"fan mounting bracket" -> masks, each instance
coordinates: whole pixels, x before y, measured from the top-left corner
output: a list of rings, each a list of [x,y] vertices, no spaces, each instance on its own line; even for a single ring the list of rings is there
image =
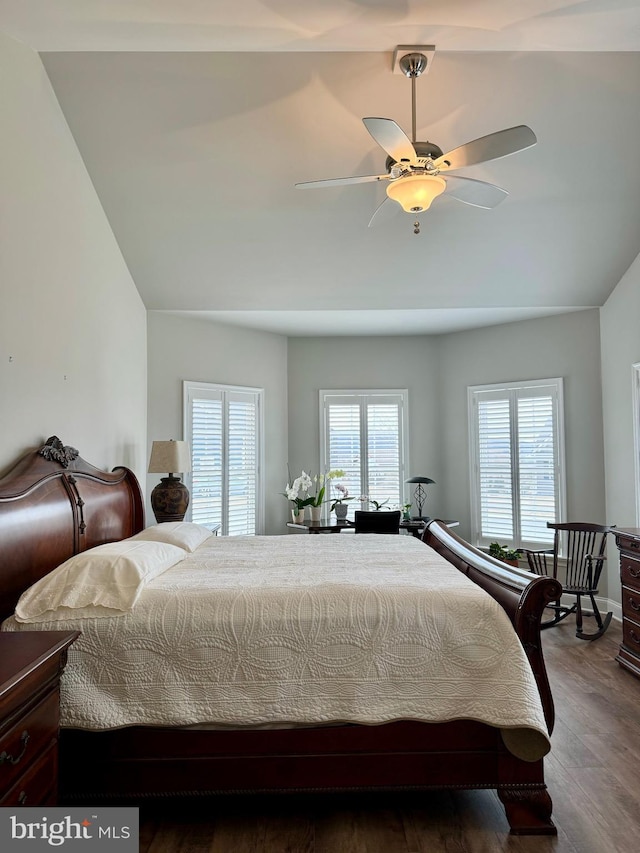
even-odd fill
[[[401,60],[410,54],[421,54],[425,57],[426,63],[426,68],[420,73],[424,74],[428,73],[432,63],[436,48],[434,45],[398,45],[394,51],[393,55],[392,72],[403,76],[407,76],[406,72],[401,65]]]

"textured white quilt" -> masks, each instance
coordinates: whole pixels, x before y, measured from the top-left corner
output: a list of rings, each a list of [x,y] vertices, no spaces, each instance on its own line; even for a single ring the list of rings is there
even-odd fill
[[[81,629],[82,637],[71,647],[62,685],[62,726],[102,730],[131,725],[245,725],[351,722],[374,724],[401,719],[432,721],[474,719],[505,729],[527,729],[543,754],[548,749],[547,730],[536,685],[523,650],[501,606],[436,553],[413,536],[287,535],[271,537],[211,538],[181,562],[147,584],[131,613],[105,618],[84,618],[80,609],[69,620],[38,624],[38,629]],[[4,623],[3,630],[33,630],[33,625],[20,625],[13,618]]]

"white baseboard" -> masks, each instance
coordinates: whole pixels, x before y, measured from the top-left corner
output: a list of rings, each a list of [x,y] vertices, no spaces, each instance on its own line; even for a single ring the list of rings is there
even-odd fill
[[[608,598],[604,598],[597,595],[595,599],[602,616],[611,611],[614,619],[620,622],[622,621],[622,608],[621,604]],[[575,602],[575,596],[563,595],[561,600],[562,604],[571,607]],[[583,610],[588,611],[589,602],[588,597],[583,597]]]

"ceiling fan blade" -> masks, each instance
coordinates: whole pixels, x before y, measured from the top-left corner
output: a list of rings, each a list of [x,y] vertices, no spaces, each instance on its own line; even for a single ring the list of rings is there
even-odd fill
[[[386,118],[368,117],[363,118],[363,122],[374,140],[398,163],[413,164],[418,164],[418,157],[413,144],[404,132],[395,121]]]
[[[501,158],[532,146],[537,142],[535,134],[528,126],[521,125],[490,134],[467,143],[443,155],[434,161],[435,166],[442,171],[457,169],[479,163]]]
[[[303,189],[346,185],[377,181],[388,180],[390,176],[387,174],[383,175],[358,176],[298,183],[294,184],[296,188]]]
[[[446,174],[447,194],[448,195],[466,204],[487,209],[491,209],[495,207],[509,195],[507,191],[493,184],[475,179]]]
[[[388,221],[396,215],[401,209],[400,205],[399,205],[391,199],[387,197],[380,204],[376,209],[369,222],[367,227],[371,227]]]

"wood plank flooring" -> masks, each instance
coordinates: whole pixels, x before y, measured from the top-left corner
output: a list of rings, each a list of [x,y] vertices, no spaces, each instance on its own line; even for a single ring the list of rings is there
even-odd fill
[[[614,659],[621,636],[620,624],[614,622],[605,636],[592,644],[577,639],[570,621],[543,632],[543,643],[556,706],[556,726],[552,739],[552,751],[546,762],[546,780],[553,802],[558,838],[511,837],[500,801],[493,791],[441,792],[388,795],[329,795],[286,799],[275,797],[225,799],[204,805],[179,803],[141,808],[140,853],[442,853],[618,853],[635,853],[640,844],[640,680],[620,668]]]

